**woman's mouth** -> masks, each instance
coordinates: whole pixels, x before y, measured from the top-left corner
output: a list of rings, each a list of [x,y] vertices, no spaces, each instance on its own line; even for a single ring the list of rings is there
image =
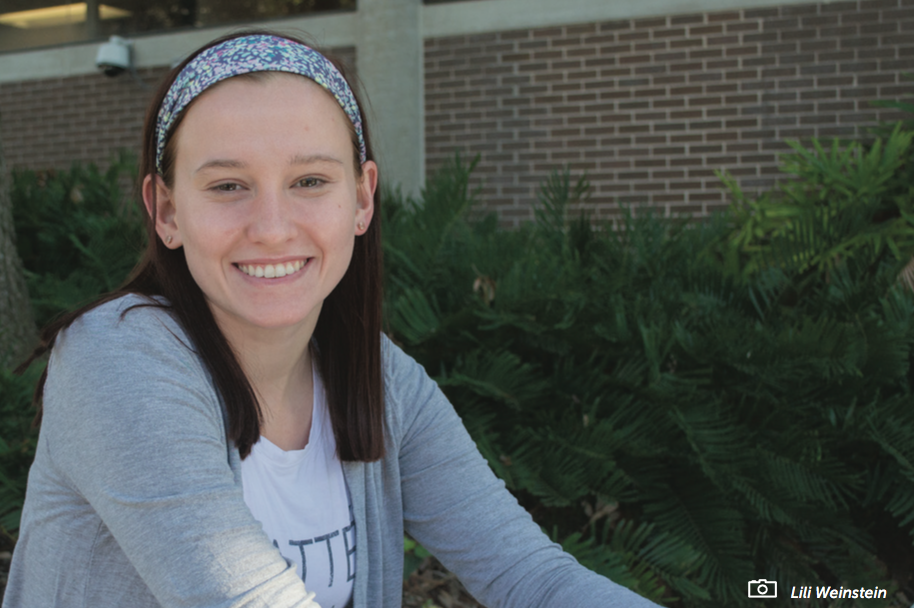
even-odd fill
[[[249,276],[257,278],[281,278],[295,273],[301,270],[306,264],[308,260],[297,260],[289,262],[272,264],[235,264],[241,271]]]

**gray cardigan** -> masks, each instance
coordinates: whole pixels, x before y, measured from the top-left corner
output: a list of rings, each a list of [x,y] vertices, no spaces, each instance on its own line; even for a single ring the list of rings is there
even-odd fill
[[[93,309],[59,336],[49,363],[42,424],[3,606],[8,608],[285,607],[303,606],[306,593],[301,580],[275,549],[243,502],[239,452],[227,441],[221,404],[201,361],[188,347],[188,336],[165,310],[137,308],[120,320],[120,312],[143,299],[131,295]],[[379,462],[343,464],[356,518],[355,608],[401,606],[404,529],[456,573],[480,602],[491,607],[648,608],[656,605],[584,568],[547,539],[487,466],[448,401],[420,366],[385,338],[383,355],[386,387],[386,457]]]

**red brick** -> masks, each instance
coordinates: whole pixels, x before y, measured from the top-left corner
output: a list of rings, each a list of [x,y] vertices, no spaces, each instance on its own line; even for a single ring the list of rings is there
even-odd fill
[[[682,84],[686,82],[686,77],[682,74],[678,75],[656,76],[652,78],[652,84],[657,85],[669,85]]]
[[[894,60],[897,55],[897,49],[880,47],[874,49],[858,50],[858,59],[863,60],[873,59],[890,60]],[[888,68],[881,64],[880,69],[896,69],[892,67]]]
[[[652,33],[652,37],[655,39],[660,39],[682,37],[686,35],[686,32],[684,28],[674,28],[670,29],[654,30]],[[690,33],[693,28],[690,28]]]
[[[726,49],[725,54],[726,57],[742,57],[759,54],[759,48],[755,45],[749,45],[747,46],[730,47]]]
[[[855,11],[841,14],[841,24],[847,23],[860,24],[871,22],[879,22],[879,11],[872,10],[870,11]]]
[[[713,49],[709,49],[693,50],[689,52],[689,59],[692,60],[700,59],[719,58],[723,56],[723,49],[711,48]]]
[[[697,62],[681,63],[676,63],[669,66],[670,71],[674,72],[685,71],[695,71],[703,69],[702,62],[698,61]]]
[[[708,14],[707,19],[709,23],[713,23],[725,21],[736,21],[740,19],[740,12],[723,12],[721,13],[712,13]]]
[[[746,22],[735,22],[726,24],[726,33],[745,32],[752,32],[757,31],[761,28],[759,22],[751,21]]]
[[[687,38],[679,40],[670,41],[669,45],[671,49],[684,48],[688,47],[703,46],[702,38],[694,37],[696,38]]]
[[[857,3],[854,1],[846,1],[842,2],[835,2],[823,4],[820,9],[824,13],[838,13],[849,12],[854,13],[857,9]]]
[[[719,96],[710,96],[706,97],[699,97],[691,98],[687,101],[689,106],[699,106],[720,105],[722,102],[722,98]]]
[[[724,29],[723,25],[719,24],[714,25],[704,25],[689,27],[688,33],[690,37],[694,37],[714,35],[718,35],[723,33]]]
[[[723,76],[720,72],[699,72],[690,74],[688,78],[688,82],[717,82],[722,80]]]
[[[649,32],[645,31],[638,31],[634,32],[621,33],[616,37],[620,42],[627,41],[632,41],[645,40],[649,39]]]
[[[705,111],[707,118],[725,118],[739,115],[739,108],[733,107],[726,107],[722,106],[715,108],[707,108]]]
[[[764,33],[750,34],[745,34],[743,37],[743,44],[754,44],[773,43],[778,41],[778,34],[775,32],[762,32]]]

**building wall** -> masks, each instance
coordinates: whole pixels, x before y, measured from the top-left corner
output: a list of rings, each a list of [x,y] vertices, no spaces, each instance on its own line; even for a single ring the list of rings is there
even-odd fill
[[[94,163],[104,166],[119,149],[128,149],[138,153],[145,109],[153,92],[126,78],[112,79],[93,74],[24,82],[6,83],[0,87],[0,131],[7,163],[14,168],[42,169],[67,167],[73,162]],[[141,69],[138,74],[146,86],[153,87],[166,69]]]
[[[511,225],[530,218],[537,186],[555,166],[568,165],[575,174],[587,173],[594,190],[586,210],[598,219],[618,215],[618,203],[656,206],[668,214],[704,214],[727,203],[714,171],[722,169],[735,176],[748,193],[771,188],[777,174],[778,155],[788,149],[785,140],[867,136],[868,128],[881,121],[898,119],[898,113],[870,106],[872,100],[897,99],[914,92],[914,83],[903,76],[914,71],[914,0],[862,0],[675,15],[432,38],[425,41],[426,164],[429,175],[460,150],[464,158],[481,155],[477,173],[486,204]]]
[[[386,0],[362,0],[360,11],[263,25],[307,34],[318,43],[338,48],[353,66],[357,47],[367,91],[377,93],[367,108],[377,143],[395,144],[381,168],[387,181],[412,184],[405,190],[413,192],[421,181],[421,143],[424,137],[427,175],[460,150],[465,156],[482,155],[476,174],[487,204],[509,225],[530,219],[537,186],[555,166],[568,165],[577,175],[586,171],[594,187],[587,209],[597,217],[614,217],[619,203],[655,206],[670,214],[707,212],[727,202],[714,170],[727,169],[749,193],[770,188],[777,174],[777,158],[790,138],[866,136],[868,127],[898,115],[869,106],[870,100],[902,98],[914,89],[902,76],[914,70],[914,0],[862,0],[813,4],[799,0],[641,0],[636,4],[593,0],[496,0],[429,5],[411,13],[406,0],[396,4],[411,20],[397,19],[397,27],[421,33],[424,69],[416,76],[412,61],[371,61],[386,42],[366,34],[377,33],[378,11],[394,6]],[[66,166],[75,160],[104,164],[119,148],[138,149],[143,113],[151,92],[124,76],[113,80],[94,73],[95,44],[0,56],[0,133],[9,165],[36,169]],[[162,65],[223,32],[195,30],[137,38],[135,58],[143,81],[153,85],[165,70]],[[381,95],[379,81],[400,95]],[[380,132],[394,124],[395,134]]]
[[[94,163],[104,168],[119,150],[126,149],[139,154],[145,111],[156,88],[169,68],[139,68],[138,75],[146,87],[125,75],[112,79],[97,73],[47,79],[3,83],[0,87],[0,132],[7,163],[11,167],[37,170],[69,167],[72,162]],[[353,47],[344,47],[333,51],[354,73],[355,51]]]

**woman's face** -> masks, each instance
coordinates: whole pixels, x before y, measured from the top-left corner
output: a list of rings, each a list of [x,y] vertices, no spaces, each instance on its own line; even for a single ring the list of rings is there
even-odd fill
[[[263,329],[286,329],[311,335],[324,300],[336,286],[349,266],[356,235],[364,234],[372,217],[378,167],[369,160],[358,175],[348,120],[335,99],[320,86],[301,76],[277,73],[259,79],[235,78],[220,83],[196,99],[176,132],[173,188],[147,177],[143,192],[149,205],[151,187],[157,188],[157,232],[172,248],[183,247],[189,270],[203,292],[216,319],[227,336],[262,335]]]

